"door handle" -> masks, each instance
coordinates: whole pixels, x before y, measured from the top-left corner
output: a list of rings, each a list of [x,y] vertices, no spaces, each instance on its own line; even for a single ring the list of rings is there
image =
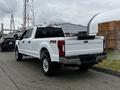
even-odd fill
[[[22,41],[22,43],[25,43],[25,41]]]
[[[30,43],[30,41],[27,42]]]
[[[88,43],[88,41],[84,41],[84,43]]]

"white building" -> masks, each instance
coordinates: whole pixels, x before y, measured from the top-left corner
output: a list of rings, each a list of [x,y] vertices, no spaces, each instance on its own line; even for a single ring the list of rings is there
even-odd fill
[[[56,24],[61,27],[62,27],[62,29],[69,32],[74,33],[76,32],[77,33],[81,31],[86,31],[87,33],[87,27],[85,26],[79,25],[68,23],[65,23],[61,24]]]
[[[120,21],[120,10],[111,10],[113,11],[104,12],[99,14],[94,18],[90,24],[89,30],[89,34],[94,34],[95,36],[97,32],[98,34],[98,24],[100,23],[112,21]]]

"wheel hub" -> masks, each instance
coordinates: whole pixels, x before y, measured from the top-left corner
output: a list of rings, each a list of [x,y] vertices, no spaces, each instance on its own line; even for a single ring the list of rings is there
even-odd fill
[[[43,68],[45,72],[48,72],[49,67],[47,59],[45,59],[47,58],[43,59]]]

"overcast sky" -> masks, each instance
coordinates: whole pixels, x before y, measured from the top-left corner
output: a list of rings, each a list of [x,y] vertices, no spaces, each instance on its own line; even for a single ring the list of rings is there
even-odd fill
[[[119,9],[120,7],[120,1],[118,0],[34,0],[34,8],[36,24],[47,23],[57,23],[68,22],[78,24],[87,25],[89,19],[97,13],[108,11],[115,9]],[[23,10],[23,0],[0,0],[0,22],[4,22],[5,26],[9,28],[9,22],[10,24],[9,16],[10,18],[10,13],[13,13],[15,18],[15,25],[16,23],[17,27],[21,25],[19,24],[22,24]]]

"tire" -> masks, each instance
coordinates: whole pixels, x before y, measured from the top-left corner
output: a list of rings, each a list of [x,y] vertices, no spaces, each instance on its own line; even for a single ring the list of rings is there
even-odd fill
[[[2,46],[1,44],[0,50],[1,48],[1,52],[5,51],[5,50]]]
[[[47,76],[49,76],[53,75],[54,71],[54,66],[52,62],[51,61],[50,57],[48,53],[44,52],[42,60],[42,69],[43,73]]]
[[[14,49],[10,48],[9,51],[12,51]]]
[[[19,53],[19,51],[17,47],[16,46],[15,53],[15,59],[18,61],[22,61],[23,55],[24,54]]]
[[[1,52],[4,52],[5,51],[1,46]]]

